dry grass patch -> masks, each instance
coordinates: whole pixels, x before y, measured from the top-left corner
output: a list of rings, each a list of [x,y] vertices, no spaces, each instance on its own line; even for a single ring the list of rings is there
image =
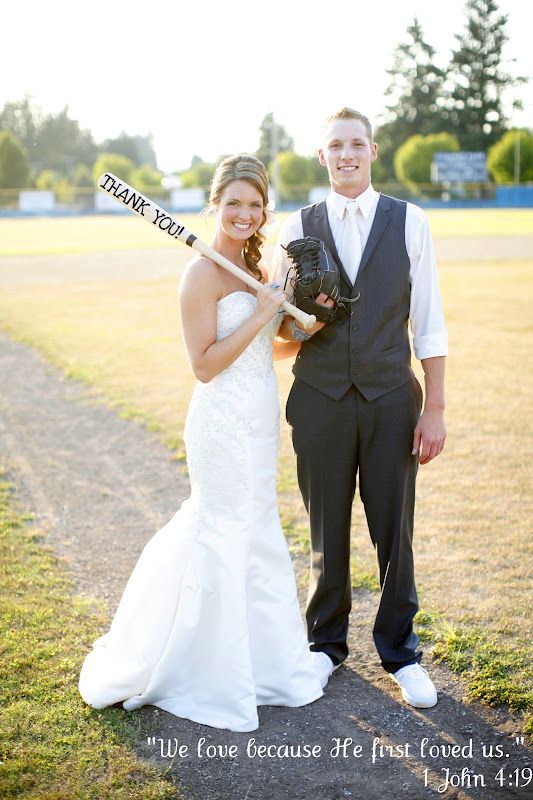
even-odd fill
[[[107,616],[102,608],[98,612],[88,601],[72,596],[72,582],[50,550],[44,547],[38,531],[27,526],[27,519],[12,507],[11,488],[0,472],[0,558],[2,576],[0,596],[0,625],[3,632],[0,656],[0,796],[5,800],[12,798],[36,798],[48,800],[176,800],[179,796],[175,786],[161,776],[161,771],[137,758],[132,747],[138,734],[135,717],[117,707],[95,712],[83,702],[77,691],[78,675],[84,655],[98,635]]]
[[[113,250],[160,249],[169,247],[169,237],[138,219],[132,214],[121,215],[78,216],[48,219],[40,217],[20,218],[0,218],[0,256],[104,252]],[[497,237],[516,236],[530,236],[533,229],[533,209],[429,209],[427,212],[435,238],[493,236]],[[209,242],[213,229],[213,218],[202,214],[189,214],[175,213],[175,217],[202,239]],[[286,211],[277,215],[277,220],[280,224],[287,215]]]
[[[508,633],[508,621],[527,611],[524,601],[526,555],[530,546],[526,531],[529,506],[527,491],[531,474],[531,423],[528,411],[533,383],[527,372],[529,310],[527,297],[532,275],[528,266],[508,264],[485,266],[468,264],[441,268],[452,354],[448,361],[448,444],[443,456],[419,470],[416,544],[419,582],[430,605],[439,607],[445,592],[447,608],[457,617],[466,614]],[[185,413],[194,382],[180,336],[176,278],[153,281],[112,284],[91,283],[66,286],[16,287],[5,291],[0,300],[0,318],[9,332],[36,347],[68,374],[94,383],[126,416],[137,416],[162,431],[167,443],[180,447]],[[305,520],[296,490],[292,452],[287,431],[283,429],[279,487],[281,504],[287,522],[302,533]],[[359,503],[355,515],[355,546],[366,570],[375,568]],[[291,383],[290,365],[285,361],[277,367],[283,400]],[[510,609],[502,616],[491,613],[495,605]]]
[[[529,359],[531,264],[504,262],[442,265],[440,270],[450,338],[447,383],[448,446],[438,459],[420,469],[415,538],[417,577],[422,607],[443,614],[450,625],[481,629],[489,639],[509,647],[531,652],[531,578],[532,548],[527,520],[531,518],[531,401],[533,380],[527,367]],[[69,374],[92,382],[113,405],[159,429],[164,440],[180,452],[184,418],[193,383],[179,331],[176,278],[148,281],[5,287],[0,299],[0,323],[16,338],[32,344]],[[294,464],[287,428],[283,428],[279,483],[281,515],[296,547],[306,547],[306,519],[296,486]],[[360,502],[355,504],[353,532],[354,586],[369,586],[375,577],[375,562]],[[282,362],[277,368],[283,401],[291,383],[290,365]]]

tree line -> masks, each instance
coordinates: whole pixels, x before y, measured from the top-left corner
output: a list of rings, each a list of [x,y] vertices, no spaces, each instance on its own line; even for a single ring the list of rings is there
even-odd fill
[[[526,83],[527,78],[512,73],[509,68],[515,60],[504,62],[504,48],[509,39],[507,28],[508,15],[500,13],[496,0],[466,0],[464,30],[455,36],[456,42],[446,66],[438,66],[435,49],[425,38],[421,23],[415,18],[408,28],[406,40],[397,46],[391,67],[387,72],[391,79],[385,95],[388,99],[376,137],[379,142],[378,180],[396,179],[405,184],[429,182],[432,156],[436,151],[481,151],[488,154],[488,167],[492,178],[498,182],[512,181],[514,177],[514,154],[516,137],[520,139],[521,181],[533,181],[533,140],[530,130],[509,130],[509,112],[523,108],[515,89]]]
[[[151,135],[130,135],[124,132],[117,137],[107,139],[97,145],[90,130],[82,129],[77,121],[69,117],[68,106],[55,114],[45,114],[28,95],[21,100],[7,102],[0,113],[0,188],[25,188],[54,189],[59,195],[68,193],[71,188],[94,188],[96,179],[103,172],[115,165],[120,169],[128,171],[129,177],[145,186],[160,185],[162,175],[157,169],[156,156]]]
[[[516,177],[517,157],[521,182],[533,181],[533,133],[529,129],[509,130],[509,112],[522,106],[516,90],[526,82],[525,77],[514,74],[504,60],[503,51],[508,40],[507,15],[500,13],[496,0],[466,0],[464,30],[458,34],[447,65],[438,66],[436,49],[426,40],[420,21],[416,17],[407,28],[405,41],[398,43],[388,73],[390,81],[385,93],[386,103],[376,129],[375,138],[379,145],[378,159],[373,166],[373,180],[378,185],[397,181],[416,194],[430,181],[431,163],[435,152],[467,150],[487,152],[490,176],[497,182],[512,182]],[[22,101],[6,103],[0,114],[0,188],[31,186],[66,191],[69,186],[91,187],[102,172],[111,171],[141,189],[161,187],[162,174],[158,170],[151,136],[133,136],[123,133],[118,137],[96,144],[90,131],[81,129],[65,108],[57,114],[43,114],[26,96]],[[268,113],[259,125],[259,143],[255,154],[272,170],[272,141],[276,141],[278,175],[282,197],[289,202],[305,200],[308,187],[327,184],[327,174],[315,158],[296,153],[291,135]],[[221,154],[217,162],[204,162],[200,156],[194,156],[188,169],[180,174],[183,187],[208,187]]]
[[[394,53],[391,66],[387,71],[390,81],[385,93],[387,101],[374,134],[379,146],[378,159],[372,166],[373,180],[377,185],[398,182],[417,195],[431,182],[431,165],[435,152],[464,151],[481,151],[487,153],[489,174],[496,183],[512,182],[516,176],[516,157],[519,161],[520,182],[533,181],[533,132],[527,129],[509,130],[509,113],[523,107],[515,91],[528,80],[510,71],[504,59],[504,48],[509,39],[507,31],[508,16],[499,12],[497,0],[466,0],[464,30],[458,34],[447,65],[437,65],[437,51],[425,38],[421,23],[416,17],[407,28],[405,41],[399,43]],[[288,200],[301,200],[302,188],[327,184],[327,174],[315,157],[308,157],[295,153],[293,141],[282,125],[277,125],[278,167],[281,195]],[[187,186],[207,186],[217,164],[206,164],[196,157],[182,177]],[[260,143],[256,154],[266,165],[270,165],[273,118],[269,113],[260,125]]]

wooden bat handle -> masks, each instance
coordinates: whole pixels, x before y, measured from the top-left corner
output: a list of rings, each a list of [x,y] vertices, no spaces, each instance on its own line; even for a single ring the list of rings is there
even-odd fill
[[[236,276],[252,288],[259,289],[262,284],[203,242],[160,207],[124,181],[111,173],[106,173],[98,179],[98,186],[131,211],[136,213],[148,222],[156,226],[173,240],[178,240],[202,253]],[[283,309],[291,315],[307,329],[311,328],[316,322],[316,317],[308,314],[287,301],[282,304]]]
[[[214,261],[235,275],[249,286],[257,290],[261,288],[263,284],[255,278],[242,270],[212,248],[204,243],[197,239],[192,243],[191,247]],[[307,329],[312,327],[316,321],[316,316],[308,314],[287,301],[282,302],[282,308],[291,315]]]

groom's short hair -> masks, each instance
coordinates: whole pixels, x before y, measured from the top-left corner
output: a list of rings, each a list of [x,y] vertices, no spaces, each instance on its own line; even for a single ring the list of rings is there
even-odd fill
[[[336,120],[353,119],[361,121],[364,126],[370,142],[373,142],[373,135],[372,126],[368,118],[360,112],[348,107],[343,107],[343,108],[330,115],[325,119],[323,127],[323,134],[330,123]]]

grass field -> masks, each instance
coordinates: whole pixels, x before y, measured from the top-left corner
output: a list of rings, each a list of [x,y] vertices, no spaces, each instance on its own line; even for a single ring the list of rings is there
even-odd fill
[[[77,690],[79,664],[105,622],[105,613],[91,608],[89,603],[71,595],[72,583],[53,554],[42,545],[42,536],[38,530],[27,526],[27,519],[15,512],[11,502],[11,488],[0,472],[0,559],[1,569],[0,600],[0,626],[2,630],[2,657],[0,661],[0,766],[0,793],[3,800],[21,797],[44,800],[73,800],[78,797],[106,800],[180,800],[176,788],[161,776],[161,770],[134,757],[132,743],[138,734],[135,718],[116,707],[96,712],[83,702]]]
[[[0,256],[104,252],[133,249],[161,249],[169,247],[169,240],[156,229],[141,223],[132,214],[115,216],[48,218],[0,219]],[[499,237],[531,235],[533,230],[533,210],[528,209],[520,210],[466,209],[442,210],[428,210],[434,238],[495,236]],[[213,218],[209,216],[178,214],[177,218],[201,238],[208,241],[213,229]],[[278,216],[280,223],[287,215],[281,212]]]
[[[416,562],[420,602],[429,620],[445,620],[449,630],[464,631],[447,645],[459,652],[472,648],[513,651],[517,658],[507,668],[509,682],[524,692],[530,683],[526,658],[531,658],[531,535],[531,403],[533,380],[527,366],[530,357],[532,262],[474,262],[439,265],[450,340],[447,382],[447,448],[439,458],[419,471],[415,541]],[[91,281],[48,285],[45,276],[37,284],[3,286],[0,296],[0,325],[16,338],[34,346],[69,375],[93,383],[124,416],[138,418],[158,432],[183,460],[182,435],[185,414],[193,383],[179,331],[177,304],[177,277],[131,281]],[[104,250],[120,241],[121,247],[158,248],[166,239],[130,218],[88,220],[0,221],[0,253],[51,253],[55,242],[61,249],[79,243],[89,257],[93,249]],[[533,211],[440,211],[429,214],[437,236],[525,236],[533,227]],[[294,463],[287,429],[283,430],[278,489],[282,519],[295,547],[306,547],[306,519],[296,486]],[[356,504],[353,529],[354,586],[376,587],[375,563],[360,503]],[[285,400],[291,379],[289,363],[278,366],[281,395]],[[192,220],[192,228],[199,231],[199,223]],[[63,262],[67,279],[68,260]]]

